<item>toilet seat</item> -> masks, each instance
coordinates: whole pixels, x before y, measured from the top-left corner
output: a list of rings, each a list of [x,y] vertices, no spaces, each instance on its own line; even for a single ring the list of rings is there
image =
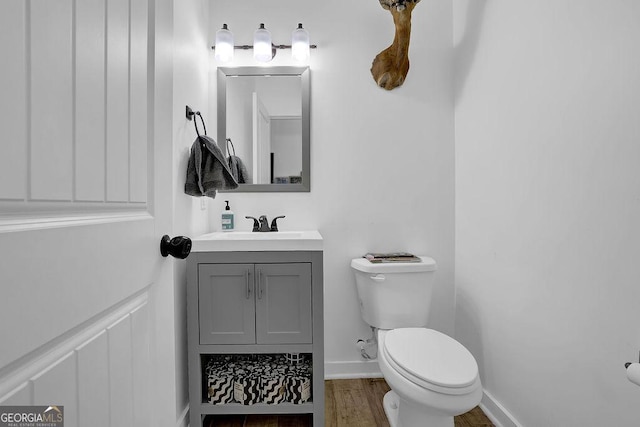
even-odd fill
[[[394,370],[408,380],[424,388],[440,393],[453,395],[466,394],[475,390],[478,379],[478,366],[473,356],[463,345],[446,335],[434,330],[425,328],[398,328],[385,333],[383,350],[387,359]]]

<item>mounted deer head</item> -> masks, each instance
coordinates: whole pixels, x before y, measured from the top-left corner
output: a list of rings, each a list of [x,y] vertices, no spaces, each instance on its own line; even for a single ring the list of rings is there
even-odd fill
[[[383,8],[389,10],[392,15],[395,27],[395,35],[392,45],[378,54],[372,64],[371,72],[376,83],[381,87],[387,90],[391,90],[403,84],[409,69],[409,60],[408,55],[411,27],[411,14],[415,6],[420,0],[379,0]]]

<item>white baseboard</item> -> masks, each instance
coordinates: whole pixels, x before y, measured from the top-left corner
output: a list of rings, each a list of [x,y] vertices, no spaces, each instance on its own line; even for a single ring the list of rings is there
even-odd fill
[[[496,427],[522,427],[512,415],[488,392],[484,389],[482,401],[479,406]]]
[[[370,361],[347,361],[325,362],[325,379],[341,379],[364,378],[381,378],[382,376],[376,360]]]

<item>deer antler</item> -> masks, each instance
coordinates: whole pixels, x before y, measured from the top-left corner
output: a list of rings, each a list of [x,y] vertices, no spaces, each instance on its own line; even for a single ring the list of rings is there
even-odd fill
[[[371,72],[376,83],[381,87],[387,90],[391,90],[403,84],[409,69],[409,60],[408,55],[411,27],[411,14],[415,6],[420,0],[379,0],[382,7],[390,11],[392,15],[395,27],[395,35],[392,45],[378,54],[372,64]]]

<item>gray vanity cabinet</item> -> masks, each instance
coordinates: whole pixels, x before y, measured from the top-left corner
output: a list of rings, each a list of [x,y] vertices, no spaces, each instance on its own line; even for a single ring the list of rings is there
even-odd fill
[[[305,413],[312,414],[314,426],[324,426],[323,284],[323,251],[222,252],[192,252],[187,261],[187,313],[190,413],[190,427],[202,427],[204,418],[207,414],[270,414]],[[233,355],[250,355],[257,358],[301,353],[311,363],[311,397],[302,403],[285,401],[275,404],[264,403],[242,404],[234,400],[228,403],[216,404],[209,402],[207,365],[212,358]]]
[[[312,330],[311,263],[273,263],[271,264],[200,264],[198,270],[198,304],[200,335],[200,344],[263,344],[312,343]]]

